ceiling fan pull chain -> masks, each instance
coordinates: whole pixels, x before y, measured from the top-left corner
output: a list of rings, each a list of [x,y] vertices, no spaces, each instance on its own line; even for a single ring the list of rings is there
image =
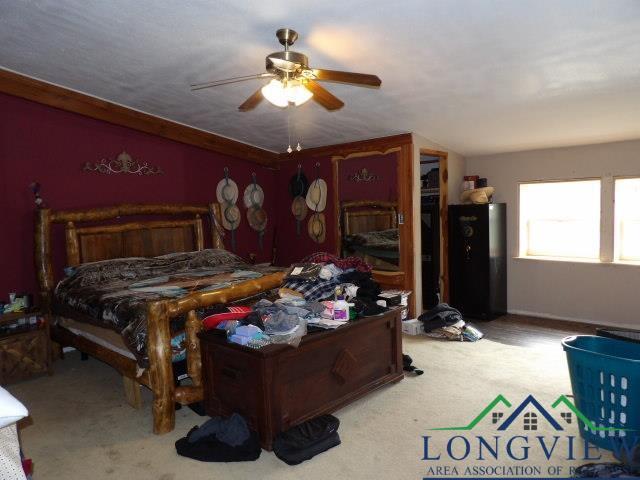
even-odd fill
[[[291,154],[293,150],[291,146],[291,136],[290,115],[290,107],[291,106],[287,105],[287,121],[288,141],[288,146],[287,151],[290,155]]]

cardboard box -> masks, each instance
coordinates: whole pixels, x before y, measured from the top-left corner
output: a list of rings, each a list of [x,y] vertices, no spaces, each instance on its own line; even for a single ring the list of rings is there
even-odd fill
[[[402,321],[402,332],[409,335],[420,335],[424,333],[424,325],[420,320],[416,319],[411,319],[409,320]]]

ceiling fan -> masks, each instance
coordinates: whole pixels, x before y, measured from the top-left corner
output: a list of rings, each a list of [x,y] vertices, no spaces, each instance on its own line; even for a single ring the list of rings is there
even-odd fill
[[[285,28],[277,30],[276,35],[279,41],[284,47],[284,51],[275,52],[270,54],[266,57],[266,72],[253,75],[235,77],[191,85],[192,91],[256,79],[272,79],[269,83],[255,91],[246,101],[239,106],[240,111],[248,111],[253,109],[265,98],[271,103],[279,107],[286,107],[290,104],[301,105],[312,98],[329,111],[340,109],[345,104],[317,82],[319,81],[338,82],[368,87],[377,87],[381,86],[381,80],[376,75],[311,68],[306,55],[289,49],[298,38],[298,33],[291,29]]]

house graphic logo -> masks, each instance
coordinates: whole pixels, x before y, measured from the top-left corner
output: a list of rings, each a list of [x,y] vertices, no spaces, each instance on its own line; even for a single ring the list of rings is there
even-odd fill
[[[561,395],[551,404],[549,409],[545,408],[533,395],[528,395],[517,407],[513,408],[513,404],[504,395],[499,394],[465,426],[443,427],[430,429],[436,431],[471,431],[486,417],[490,414],[492,425],[496,425],[498,431],[505,431],[515,425],[521,425],[523,431],[538,431],[539,422],[546,421],[555,431],[563,431],[566,425],[572,424],[575,417],[587,428],[593,431],[620,431],[625,429],[613,427],[598,426],[578,409],[565,395]],[[559,412],[559,420],[554,416]],[[521,418],[522,423],[516,421]]]
[[[567,463],[576,461],[593,462],[601,459],[599,446],[582,435],[582,443],[575,432],[576,428],[592,430],[591,436],[598,431],[598,438],[607,438],[611,444],[610,450],[629,455],[640,443],[640,437],[625,435],[630,429],[613,427],[613,422],[607,422],[610,426],[604,426],[601,419],[590,419],[565,395],[560,395],[552,402],[542,402],[530,394],[520,402],[513,402],[504,395],[500,393],[465,425],[429,429],[446,435],[422,435],[422,458],[426,467],[426,477],[455,478],[461,477],[486,478],[507,477],[511,478],[573,476],[573,465]]]

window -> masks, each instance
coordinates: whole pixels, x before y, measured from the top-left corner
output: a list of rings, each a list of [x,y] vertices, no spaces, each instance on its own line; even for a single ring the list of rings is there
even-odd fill
[[[640,178],[615,179],[615,208],[614,259],[617,261],[640,261]]]
[[[526,430],[537,430],[537,414],[533,412],[527,412],[524,416],[523,429]]]
[[[574,181],[520,184],[520,257],[550,257],[590,259],[598,260],[600,256],[600,180],[578,180]]]

